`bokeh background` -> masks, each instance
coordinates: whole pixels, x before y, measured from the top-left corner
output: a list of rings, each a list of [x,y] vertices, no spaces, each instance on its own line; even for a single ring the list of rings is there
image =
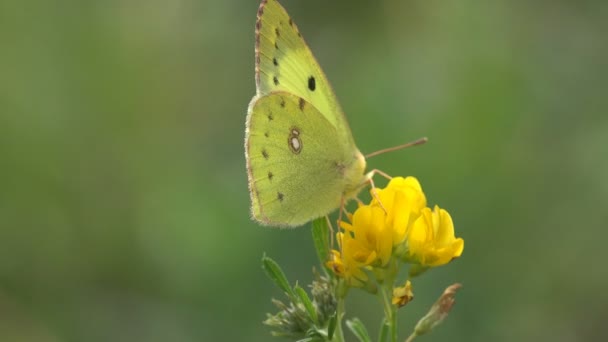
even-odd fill
[[[260,323],[273,308],[269,298],[283,296],[264,275],[259,263],[263,252],[280,262],[292,282],[309,283],[316,260],[308,228],[280,231],[259,226],[250,220],[243,143],[246,107],[254,92],[254,26],[258,1],[142,0],[90,2],[5,0],[0,3],[0,341],[269,341],[269,330]],[[608,236],[608,4],[602,1],[472,1],[408,0],[364,1],[282,0],[331,81],[346,113],[360,149],[365,153],[427,135],[431,141],[424,146],[370,159],[369,165],[395,175],[418,176],[431,204],[438,204],[452,213],[458,234],[466,240],[464,256],[448,266],[432,270],[415,281],[416,299],[398,317],[402,338],[446,286],[457,281],[465,284],[451,317],[423,341],[596,341],[608,339],[608,275],[606,243]],[[360,317],[375,335],[382,313],[377,299],[355,290],[347,305],[348,315]]]

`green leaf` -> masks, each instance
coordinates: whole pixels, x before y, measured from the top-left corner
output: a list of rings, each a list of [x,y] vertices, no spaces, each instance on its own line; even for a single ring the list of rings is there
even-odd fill
[[[305,290],[299,286],[296,286],[295,289],[294,289],[300,301],[304,306],[312,322],[316,324],[318,323],[318,318],[317,313],[313,304]]]
[[[324,270],[328,268],[324,265],[329,259],[329,237],[330,231],[328,226],[326,217],[320,217],[322,218],[315,219],[312,223],[312,230],[313,240],[315,247],[320,263],[323,267]]]
[[[364,342],[371,342],[371,339],[367,331],[367,330],[363,324],[358,318],[354,318],[354,319],[346,321],[346,324],[353,333],[358,339],[359,341]]]
[[[331,340],[333,339],[333,335],[335,331],[337,323],[337,315],[335,314],[333,315],[332,315],[329,321],[328,328],[328,339]]]
[[[389,325],[385,318],[384,320],[383,318],[380,329],[378,341],[381,342],[386,342],[388,338],[389,330]]]
[[[410,277],[415,277],[420,275],[427,271],[430,268],[427,266],[423,266],[416,264],[415,264],[410,267],[409,274]]]
[[[280,266],[272,259],[264,255],[262,259],[262,266],[269,278],[293,300],[293,299],[297,298],[286,277]]]

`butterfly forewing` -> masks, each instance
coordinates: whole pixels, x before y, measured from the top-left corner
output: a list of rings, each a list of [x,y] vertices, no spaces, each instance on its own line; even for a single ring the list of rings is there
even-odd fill
[[[327,79],[309,48],[301,36],[297,27],[285,10],[276,0],[268,0],[261,3],[256,24],[256,79],[258,96],[262,96],[273,91],[286,91],[303,98],[314,106],[337,130],[337,134],[344,135],[344,139],[352,140],[352,135],[336,97]]]

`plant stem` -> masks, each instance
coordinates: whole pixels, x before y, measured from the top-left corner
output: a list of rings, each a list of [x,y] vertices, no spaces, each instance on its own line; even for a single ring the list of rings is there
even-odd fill
[[[342,319],[344,315],[345,311],[345,300],[344,296],[337,296],[337,308],[336,317],[337,321],[336,322],[336,326],[332,340],[333,341],[340,342],[344,342],[344,336],[342,326]]]
[[[406,341],[404,342],[412,342],[418,335],[414,332],[406,339]]]
[[[382,295],[382,299],[384,310],[386,322],[389,327],[389,334],[391,342],[396,342],[397,340],[396,312],[395,306],[391,304],[392,292],[392,287],[391,289],[392,282],[383,284],[381,288]]]

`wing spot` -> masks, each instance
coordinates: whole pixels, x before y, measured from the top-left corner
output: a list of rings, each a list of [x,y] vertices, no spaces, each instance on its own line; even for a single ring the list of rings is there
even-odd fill
[[[273,176],[274,176],[272,172],[269,171],[268,173],[268,177],[269,181],[272,181]]]
[[[281,106],[283,108],[285,108],[285,100],[281,97],[280,107]]]
[[[305,106],[305,100],[302,98],[300,98],[299,101],[299,108],[302,112]]]
[[[277,76],[274,76],[273,79],[273,81],[275,85],[279,85],[279,80]]]
[[[276,47],[274,48],[278,50],[279,48],[277,42],[275,42],[274,46]]]
[[[275,33],[277,37],[280,37],[280,32],[278,27],[276,28],[275,29]]]
[[[308,87],[310,91],[314,91],[316,88],[316,81],[313,75],[308,78]]]
[[[290,128],[290,133],[288,137],[288,145],[290,149],[294,154],[298,154],[301,152],[303,145],[300,136],[300,132],[299,128],[295,127]]]
[[[261,30],[262,24],[261,20],[258,20],[256,23],[256,30],[259,31]]]
[[[277,192],[277,199],[281,202],[282,202],[284,198],[284,194],[280,192]]]
[[[276,58],[273,58],[273,64],[276,66],[278,66],[278,62]]]
[[[267,149],[263,149],[262,152],[262,156],[267,160],[269,159],[269,155],[267,151],[265,150]]]
[[[273,113],[271,112],[269,112],[267,116],[269,121],[272,121],[274,118]]]
[[[293,27],[293,22],[291,18],[289,18],[289,25]]]
[[[269,133],[267,132],[265,132],[264,135],[267,139],[269,137]]]

